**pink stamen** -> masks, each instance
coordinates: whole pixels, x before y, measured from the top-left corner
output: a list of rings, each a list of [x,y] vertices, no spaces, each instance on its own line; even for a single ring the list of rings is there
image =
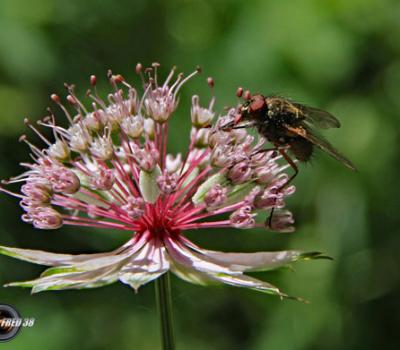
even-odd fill
[[[190,162],[190,165],[188,169],[181,175],[178,185],[178,187],[180,187],[186,179],[199,164],[209,155],[210,151],[209,149],[206,149],[198,158]]]
[[[195,185],[205,178],[212,169],[211,165],[206,167],[198,176],[191,181],[183,188],[173,196],[172,202],[175,202],[177,198],[179,198],[183,193],[184,195],[176,205],[176,209],[180,207],[184,201],[188,200],[190,196],[192,196],[197,189]],[[186,190],[188,192],[185,194]]]
[[[195,229],[216,228],[218,228],[231,227],[230,220],[224,220],[220,221],[206,222],[199,223],[187,224],[179,225],[177,228],[184,230]]]

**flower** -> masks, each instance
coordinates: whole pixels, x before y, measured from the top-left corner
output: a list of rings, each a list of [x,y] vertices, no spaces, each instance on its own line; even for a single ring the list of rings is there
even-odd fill
[[[34,162],[21,164],[27,169],[23,174],[2,182],[6,184],[22,182],[21,193],[14,193],[1,186],[0,190],[19,198],[24,213],[22,219],[39,229],[56,229],[64,225],[69,225],[126,230],[132,237],[121,247],[107,253],[70,255],[0,246],[0,253],[38,264],[50,266],[40,277],[31,281],[10,283],[9,286],[31,287],[33,293],[48,290],[91,288],[109,284],[119,280],[135,289],[169,271],[187,281],[199,284],[219,282],[286,297],[277,287],[245,274],[245,272],[274,269],[299,260],[322,257],[320,253],[293,251],[244,253],[227,253],[202,249],[186,238],[183,231],[201,229],[266,227],[262,221],[257,220],[258,213],[275,207],[274,228],[289,232],[294,221],[289,211],[283,210],[285,198],[294,192],[294,187],[281,188],[287,176],[283,172],[286,166],[279,165],[279,158],[272,152],[263,152],[264,139],[253,137],[244,130],[223,131],[219,128],[234,117],[236,109],[231,109],[212,126],[214,96],[208,107],[201,107],[197,96],[192,97],[190,144],[185,156],[168,154],[168,121],[176,113],[179,92],[184,83],[200,71],[197,70],[185,78],[180,73],[173,83],[175,67],[161,85],[157,78],[158,63],[145,70],[138,63],[136,70],[143,80],[143,96],[120,75],[107,74],[113,90],[106,103],[96,92],[96,76],[89,78],[94,91],[87,94],[92,100],[91,112],[77,97],[72,86],[66,84],[68,109],[57,94],[50,97],[62,109],[70,125],[66,128],[58,125],[53,113],[37,123],[52,130],[54,140],[50,141],[27,119],[27,124],[46,145],[42,150],[24,136],[20,139],[29,146]],[[209,78],[210,86],[215,83]]]

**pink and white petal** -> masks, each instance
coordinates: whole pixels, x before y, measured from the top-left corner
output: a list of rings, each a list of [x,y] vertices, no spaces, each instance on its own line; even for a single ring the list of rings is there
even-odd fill
[[[270,294],[279,296],[283,298],[289,298],[289,296],[283,293],[276,287],[268,283],[246,275],[241,274],[219,273],[207,271],[196,270],[194,267],[186,265],[182,265],[174,261],[171,265],[171,270],[179,277],[191,283],[202,285],[207,285],[221,283],[239,287],[247,288]]]
[[[201,253],[212,261],[227,264],[235,271],[262,271],[275,269],[289,264],[298,260],[301,255],[301,252],[295,251],[264,252],[244,253],[234,253],[228,252],[228,253],[208,250]]]
[[[33,263],[50,266],[63,265],[70,265],[74,263],[83,262],[96,258],[99,258],[111,256],[118,254],[123,251],[129,246],[133,245],[136,240],[138,239],[134,238],[122,246],[113,251],[106,253],[82,254],[75,255],[69,254],[64,254],[52,253],[44,251],[38,250],[24,249],[2,246],[0,246],[0,254],[6,255],[15,258]]]
[[[120,269],[119,276],[120,281],[131,286],[136,291],[143,285],[157,278],[169,270],[170,266],[165,247],[158,242],[151,241],[153,242],[148,242],[144,248],[134,256],[131,257],[129,262]]]
[[[126,251],[117,255],[98,257],[81,262],[71,265],[63,265],[52,267],[44,271],[41,275],[41,277],[49,276],[54,275],[58,275],[64,273],[87,272],[94,271],[111,266],[112,267],[119,268],[124,265],[134,252]]]
[[[318,252],[304,252],[292,250],[287,251],[267,252],[242,253],[226,252],[222,252],[202,249],[186,238],[181,236],[180,240],[183,244],[197,253],[209,261],[226,266],[235,271],[239,271],[243,272],[248,271],[263,271],[270,270],[286,266],[288,264],[302,260],[329,258]]]
[[[131,257],[141,251],[147,242],[148,235],[144,234],[137,239],[129,241],[131,245],[123,245],[124,249],[117,252],[118,253],[113,252],[113,255],[109,255],[105,256],[97,257],[73,264],[73,266],[80,269],[87,270],[96,269],[101,267],[115,264],[119,264],[119,266],[123,266],[118,263],[124,263],[124,260],[131,259]]]
[[[133,269],[130,271],[126,271],[126,272],[122,274],[120,273],[118,278],[122,282],[129,285],[137,292],[140,287],[156,279],[166,272],[168,269],[163,270],[159,270],[155,272],[141,271],[141,269]]]
[[[68,254],[64,254],[50,253],[45,251],[15,248],[3,246],[0,246],[0,253],[5,255],[29,262],[43,265],[52,266],[60,264],[66,264],[71,263],[72,259],[78,256]],[[101,253],[102,256],[106,254]],[[86,257],[88,255],[82,255]]]
[[[275,295],[286,298],[290,296],[283,293],[276,287],[268,283],[246,275],[240,275],[218,274],[209,274],[210,278],[222,283],[231,285],[237,287],[242,287],[251,289],[273,295]]]
[[[146,242],[146,236],[130,241],[122,247],[110,253],[102,254],[94,254],[86,255],[84,261],[80,255],[71,257],[80,257],[79,262],[71,265],[61,265],[49,268],[43,272],[40,278],[31,281],[10,283],[6,286],[32,287],[32,293],[48,290],[70,289],[89,288],[95,287],[111,283],[118,279],[118,272],[128,259],[144,246]]]
[[[175,261],[179,264],[188,268],[208,273],[240,274],[240,272],[232,270],[227,266],[223,263],[219,263],[211,262],[201,256],[185,245],[179,242],[178,240],[167,237],[164,241],[168,251],[168,255]]]
[[[69,289],[76,289],[98,287],[114,282],[117,278],[116,273],[118,266],[109,266],[94,270],[81,272],[74,270],[66,272],[66,269],[61,269],[60,273],[45,274],[37,279],[31,281],[15,282],[7,284],[6,287],[13,286],[22,287],[28,287],[32,288],[32,293],[37,293],[43,291]]]
[[[217,282],[209,277],[206,273],[202,272],[199,271],[177,263],[176,261],[171,261],[171,266],[170,268],[173,273],[180,278],[190,283],[205,286],[206,286],[218,283]]]

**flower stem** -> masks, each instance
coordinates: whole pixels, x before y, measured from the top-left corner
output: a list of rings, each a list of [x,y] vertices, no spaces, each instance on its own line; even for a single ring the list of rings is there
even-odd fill
[[[172,310],[172,303],[171,294],[170,279],[169,272],[165,273],[155,281],[155,285],[157,305],[158,310],[160,318],[161,331],[162,337],[162,350],[174,350],[175,348],[173,329]]]

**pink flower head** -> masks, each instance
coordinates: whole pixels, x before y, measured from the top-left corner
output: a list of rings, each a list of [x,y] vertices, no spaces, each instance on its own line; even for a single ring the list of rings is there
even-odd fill
[[[158,64],[144,71],[139,63],[136,70],[143,80],[143,95],[120,75],[107,74],[113,91],[105,102],[96,92],[89,92],[91,110],[76,96],[73,86],[67,86],[69,107],[63,104],[59,96],[53,94],[51,98],[65,114],[70,125],[65,128],[56,123],[54,114],[37,123],[52,130],[54,140],[47,140],[33,124],[26,123],[44,143],[43,149],[22,138],[30,147],[34,162],[21,164],[28,170],[4,183],[24,183],[19,194],[0,188],[4,192],[20,198],[24,221],[39,229],[55,229],[65,225],[124,230],[131,236],[125,245],[109,253],[82,255],[55,254],[0,246],[1,253],[44,265],[55,266],[35,280],[15,283],[9,285],[32,287],[34,292],[57,289],[98,287],[119,280],[136,289],[170,270],[181,278],[194,283],[205,284],[216,281],[236,286],[245,287],[285,297],[275,286],[246,275],[244,272],[276,268],[301,259],[317,257],[319,253],[303,253],[295,251],[245,253],[224,253],[202,249],[187,239],[184,234],[186,230],[264,227],[265,218],[257,218],[260,212],[266,215],[265,208],[284,207],[284,197],[294,193],[294,187],[282,188],[282,183],[288,176],[282,173],[285,168],[273,154],[260,152],[265,141],[251,136],[246,129],[223,131],[219,128],[234,115],[235,109],[220,117],[212,127],[214,97],[207,107],[200,107],[198,96],[193,97],[191,111],[188,118],[192,120],[192,132],[188,131],[190,146],[183,154],[173,155],[168,152],[168,121],[176,114],[180,87],[199,70],[185,78],[180,73],[174,82],[174,68],[163,83],[158,82]],[[276,230],[286,230],[293,222],[290,212],[275,217],[273,223]],[[96,77],[90,79],[92,86],[96,86]]]

